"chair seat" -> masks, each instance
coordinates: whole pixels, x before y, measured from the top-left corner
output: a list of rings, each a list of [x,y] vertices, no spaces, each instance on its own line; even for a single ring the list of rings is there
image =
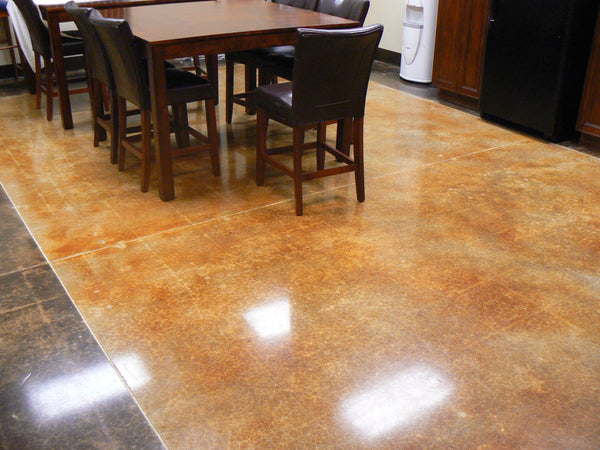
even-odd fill
[[[295,47],[291,45],[287,45],[283,46],[278,46],[261,49],[253,50],[251,51],[255,53],[257,59],[258,57],[261,62],[267,62],[272,61],[280,64],[284,64],[293,67],[294,60],[295,54]]]
[[[228,56],[238,62],[243,63],[260,62],[263,57],[281,57],[283,61],[291,58],[293,60],[295,51],[295,47],[291,45],[286,45],[282,46],[277,46],[229,53]]]
[[[233,52],[227,56],[234,62],[256,67],[272,75],[278,76],[287,80],[292,80],[295,50],[294,46],[290,46],[286,45],[238,52]]]
[[[80,30],[76,29],[77,30],[67,30],[61,31],[61,36],[64,37],[71,38],[77,40],[83,40],[83,38],[82,34]]]
[[[63,36],[60,38],[62,39],[64,55],[69,56],[80,55],[84,53],[84,45],[83,40],[75,38]]]
[[[272,118],[287,125],[292,124],[292,100],[293,82],[286,82],[258,87],[255,92],[255,103],[258,108],[263,108],[269,111]]]
[[[237,63],[246,64],[252,64],[259,61],[257,53],[256,52],[260,49],[253,49],[255,50],[238,51],[234,52],[230,52],[226,54],[226,59]]]
[[[209,81],[192,73],[182,69],[168,68],[166,70],[167,96],[169,104],[176,104],[185,103],[208,99],[216,97],[216,90],[214,85]]]
[[[293,58],[295,51],[295,46],[291,45],[284,45],[282,46],[278,46],[261,49],[257,49],[257,53],[261,54],[272,55],[281,55],[286,57],[286,58],[291,56]]]
[[[295,46],[277,46],[257,51],[257,58],[261,59],[257,66],[258,68],[267,72],[268,73],[291,81],[293,78],[293,70],[295,54]]]

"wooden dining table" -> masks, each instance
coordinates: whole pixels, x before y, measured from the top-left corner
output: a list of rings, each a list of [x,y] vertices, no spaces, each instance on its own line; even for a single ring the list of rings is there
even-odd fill
[[[73,128],[72,112],[67,81],[67,72],[61,38],[60,22],[73,21],[64,8],[64,4],[69,0],[34,0],[40,11],[42,18],[46,20],[50,36],[51,47],[59,101],[62,125],[64,130]],[[91,7],[100,10],[158,4],[197,1],[209,1],[207,0],[89,0],[87,1],[75,1],[81,7]],[[216,77],[217,66],[216,61],[216,54],[207,59],[207,68],[209,72],[209,78]]]
[[[297,42],[297,28],[348,28],[360,26],[358,22],[307,10],[300,9],[260,0],[216,0],[119,8],[102,11],[108,17],[120,17],[127,20],[134,34],[144,44],[148,62],[153,124],[159,176],[159,195],[164,202],[174,199],[174,185],[166,91],[165,60],[197,54],[215,54],[280,45],[292,45]]]

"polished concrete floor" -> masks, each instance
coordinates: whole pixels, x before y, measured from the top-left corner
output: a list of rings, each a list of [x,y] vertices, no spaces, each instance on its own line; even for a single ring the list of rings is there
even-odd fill
[[[294,216],[292,180],[269,168],[264,187],[254,185],[255,119],[236,109],[232,126],[225,125],[223,105],[219,105],[222,176],[212,177],[208,155],[184,158],[175,163],[175,201],[161,203],[154,174],[148,194],[139,192],[140,165],[131,157],[123,173],[110,164],[106,143],[94,149],[85,95],[75,99],[74,130],[62,131],[59,120],[47,123],[28,93],[0,98],[0,181],[10,198],[0,197],[2,223],[0,311],[0,443],[2,448],[344,448],[600,448],[600,160],[597,153],[545,142],[483,121],[475,115],[432,100],[430,89],[406,85],[382,70],[371,78],[365,123],[366,203],[357,203],[352,175],[305,183],[305,216]],[[290,137],[288,130],[275,124],[269,131],[275,145]],[[192,123],[202,124],[204,115],[201,108],[191,114]],[[35,242],[17,228],[22,217]],[[62,285],[51,277],[54,269]]]

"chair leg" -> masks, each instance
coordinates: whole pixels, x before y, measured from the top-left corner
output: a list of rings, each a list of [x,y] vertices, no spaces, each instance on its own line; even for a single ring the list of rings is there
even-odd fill
[[[93,143],[94,147],[98,147],[99,143],[105,135],[105,131],[98,122],[98,118],[103,116],[104,111],[102,89],[101,83],[95,79],[91,79],[90,82],[89,94],[92,113],[93,135]]]
[[[358,202],[364,202],[365,200],[364,166],[363,149],[363,117],[354,120],[353,129],[353,136],[354,158],[356,165],[355,180]]]
[[[246,93],[245,103],[240,103],[245,105],[245,114],[252,115],[256,113],[256,108],[253,99],[252,94],[256,88],[257,84],[257,67],[248,64],[244,64],[245,88],[244,92]],[[226,122],[230,124],[232,120],[234,99],[234,62],[226,58]]]
[[[107,85],[102,84],[102,91],[103,105],[104,111],[108,111],[110,107],[109,100],[109,89]]]
[[[172,109],[175,121],[175,129],[176,141],[178,148],[184,148],[190,146],[190,139],[188,131],[189,124],[188,121],[187,105],[185,103],[181,104],[172,105]]]
[[[351,118],[346,119],[338,120],[338,130],[336,140],[336,148],[338,149],[347,155],[350,155],[350,147],[352,136],[352,130],[353,122]]]
[[[258,187],[264,185],[264,178],[265,167],[264,154],[266,151],[266,139],[268,124],[268,117],[266,111],[262,108],[258,108],[257,113],[257,137],[256,160],[256,183]]]
[[[96,80],[95,80],[97,84],[95,95],[99,96],[98,113],[102,118],[106,117],[106,113],[110,111],[109,107],[109,96],[108,88],[102,83]],[[98,137],[99,141],[104,141],[108,138],[107,134],[107,130],[102,126],[98,125]],[[92,89],[91,83],[89,89]]]
[[[245,73],[245,93],[253,93],[257,86],[257,75],[256,77],[257,68],[254,66],[246,64],[244,69]],[[256,108],[252,97],[248,97],[246,101],[246,114],[252,115],[256,113]]]
[[[141,110],[141,116],[142,140],[141,144],[142,148],[141,152],[142,160],[142,169],[141,192],[147,192],[149,188],[150,173],[151,165],[151,138],[152,134],[151,127],[151,110]]]
[[[233,108],[233,96],[234,74],[234,64],[232,60],[226,59],[226,100],[225,98],[226,106],[226,123],[231,124],[232,120]]]
[[[25,83],[31,95],[36,94],[36,81],[35,69],[32,69],[29,64],[25,57],[21,48],[17,37],[16,41],[18,46],[17,50],[19,55],[20,65],[24,77]]]
[[[299,216],[303,215],[302,188],[302,149],[304,141],[304,129],[300,127],[295,127],[293,130],[293,161],[294,183],[294,191],[296,215]]]
[[[258,85],[261,86],[269,84],[277,84],[277,76],[275,76],[265,71],[266,70],[259,69],[258,74]]]
[[[37,52],[34,56],[35,74],[35,86],[36,102],[36,106],[35,106],[37,110],[41,109],[42,82],[41,67],[41,57]]]
[[[202,75],[202,71],[200,67],[200,59],[199,55],[195,55],[191,58],[193,59],[193,63],[195,70],[195,72],[197,76],[201,76]]]
[[[46,83],[46,112],[47,120],[51,121],[53,117],[53,99],[54,95],[53,86],[53,70],[52,63],[50,59],[44,59],[44,64]]]
[[[118,140],[117,138],[118,156],[117,160],[118,162],[118,170],[123,172],[125,165],[125,148],[122,142],[125,140],[126,136],[127,119],[126,102],[124,98],[118,96]]]
[[[317,166],[317,170],[323,170],[325,162],[325,155],[326,151],[323,145],[326,140],[326,129],[327,125],[323,122],[318,124],[317,131],[317,146],[316,150]]]
[[[111,129],[110,134],[110,145],[111,163],[114,164],[118,162],[119,154],[118,147],[119,149],[120,135],[120,114],[119,107],[118,96],[115,89],[110,90],[110,125]],[[126,111],[125,114],[126,117]]]
[[[13,49],[10,50],[11,55],[11,59],[13,64],[14,70],[14,76],[15,80],[18,80],[19,78],[19,67],[17,62],[16,59],[15,53]]]
[[[210,99],[205,101],[205,105],[207,126],[207,130],[210,146],[210,154],[212,169],[213,176],[220,176],[219,144],[219,140],[217,128],[217,122],[215,108],[216,99]]]

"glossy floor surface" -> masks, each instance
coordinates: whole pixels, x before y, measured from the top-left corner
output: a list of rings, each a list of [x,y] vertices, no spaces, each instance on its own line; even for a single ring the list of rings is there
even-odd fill
[[[133,416],[146,415],[149,426],[124,415],[119,424],[146,447],[161,446],[152,436],[150,425],[168,448],[600,448],[600,159],[595,155],[552,144],[482,121],[477,116],[394,88],[381,74],[371,79],[365,123],[366,203],[357,203],[351,174],[305,183],[304,217],[294,216],[292,180],[270,168],[263,188],[254,184],[255,119],[236,107],[231,127],[224,123],[224,105],[219,105],[222,176],[212,177],[207,154],[176,161],[175,201],[160,202],[154,173],[148,194],[139,192],[140,165],[130,157],[123,173],[110,164],[106,143],[94,149],[85,97],[75,101],[74,130],[62,131],[59,120],[47,123],[28,94],[0,98],[0,181],[115,371],[102,372],[99,353],[86,367],[61,359],[61,379],[91,373],[92,404],[68,408],[59,416],[34,416],[32,428],[77,426],[84,418],[82,408],[98,419],[97,409],[114,402],[103,379],[117,376],[131,396],[121,396]],[[16,370],[34,346],[44,352],[57,342],[54,335],[11,318],[23,308],[2,298],[1,383],[27,386],[26,371]],[[74,331],[63,316],[45,312],[50,303],[39,300],[29,309],[53,327]],[[273,124],[269,132],[274,145],[290,137],[289,130]],[[8,449],[15,429],[3,426],[2,443]],[[190,121],[202,125],[205,114],[194,106]],[[15,270],[46,265],[39,256]],[[54,402],[64,405],[73,387],[67,387]],[[120,447],[105,437],[95,447]],[[36,405],[17,398],[15,402],[31,409]],[[55,355],[48,349],[48,368]],[[7,351],[13,364],[6,369]]]
[[[0,190],[0,336],[0,449],[72,448],[161,448],[163,444],[137,405],[121,379],[85,324],[4,192]]]

